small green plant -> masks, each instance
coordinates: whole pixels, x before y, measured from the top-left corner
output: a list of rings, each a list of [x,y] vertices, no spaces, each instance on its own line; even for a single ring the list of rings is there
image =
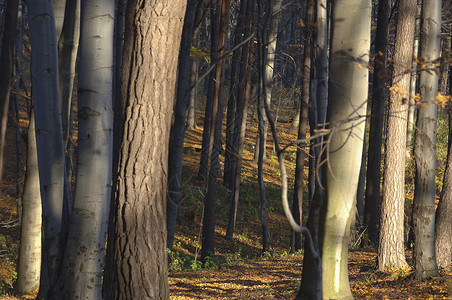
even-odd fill
[[[216,259],[209,256],[207,256],[205,260],[204,267],[204,268],[214,270],[218,269],[219,267],[216,262],[215,260]]]

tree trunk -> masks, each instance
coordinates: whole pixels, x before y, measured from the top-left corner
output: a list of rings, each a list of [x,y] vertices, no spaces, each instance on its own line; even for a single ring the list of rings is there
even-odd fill
[[[125,105],[125,112],[122,141],[119,155],[118,172],[115,188],[116,192],[114,242],[107,247],[114,247],[113,271],[116,276],[109,282],[104,282],[105,299],[168,299],[169,295],[167,276],[166,229],[166,195],[169,137],[177,72],[177,61],[186,5],[183,1],[171,1],[128,1],[125,25],[125,37],[123,58],[122,91],[122,100]]]
[[[347,1],[343,0],[333,2],[332,30],[330,59],[329,98],[327,119],[331,131],[327,151],[328,167],[325,171],[326,201],[322,208],[322,215],[320,225],[320,241],[323,281],[323,299],[353,299],[350,289],[348,275],[348,245],[350,230],[350,219],[355,210],[355,198],[361,164],[365,124],[366,106],[368,94],[368,54],[370,50],[371,2],[361,0]]]
[[[267,87],[266,99],[265,100],[270,108],[271,102],[273,82],[273,78],[275,63],[276,51],[278,36],[278,30],[281,17],[281,12],[282,0],[274,0],[272,5],[271,12],[272,16],[270,22],[270,26],[268,29],[268,39],[266,65],[265,67]],[[266,153],[267,138],[268,126],[268,120],[266,116],[263,104],[263,103],[258,107],[261,111],[263,119],[263,138],[257,136],[253,163],[257,163],[259,155],[261,139],[264,144],[264,154],[263,159],[265,163],[268,159]]]
[[[95,2],[84,2],[81,8],[83,17],[81,21],[82,25],[80,57],[78,112],[79,125],[78,142],[77,179],[73,208],[73,212],[71,216],[62,269],[59,279],[52,291],[52,299],[101,299],[102,267],[103,265],[111,188],[112,148],[112,103],[114,18],[115,0],[105,0]]]
[[[232,191],[231,196],[231,204],[227,229],[226,234],[226,238],[232,239],[235,226],[240,190],[241,173],[243,158],[243,148],[245,139],[246,123],[248,108],[248,104],[251,99],[251,67],[253,50],[251,41],[241,47],[241,54],[239,66],[238,83],[235,87],[236,91],[234,91],[236,103],[236,111],[234,115],[233,139],[232,140],[233,144],[230,149],[233,160],[231,164],[230,177]],[[256,2],[253,0],[243,2],[245,5],[241,9],[241,20],[243,28],[242,32],[245,36],[249,36],[253,30],[255,23],[254,19],[256,14],[255,10]]]
[[[405,257],[404,240],[404,217],[405,187],[405,157],[407,121],[407,114],[409,98],[408,92],[410,87],[410,73],[406,73],[406,67],[411,65],[413,49],[413,43],[415,27],[415,18],[417,10],[417,0],[400,0],[399,3],[393,63],[393,81],[391,89],[386,142],[383,193],[381,206],[379,246],[378,251],[378,270],[383,271],[408,267]]]
[[[192,42],[193,27],[196,13],[198,0],[190,0],[187,5],[181,44],[181,50],[179,54],[178,77],[177,83],[176,104],[174,110],[174,121],[171,130],[169,154],[167,200],[167,248],[172,249],[176,225],[180,196],[182,168],[183,145],[186,127],[186,112],[189,104],[190,90],[191,61],[190,57],[190,53]]]
[[[378,3],[378,9],[377,28],[375,42],[375,51],[376,55],[374,65],[374,73],[373,77],[371,111],[368,154],[367,162],[365,200],[364,211],[364,223],[367,228],[367,238],[364,243],[372,242],[374,245],[378,245],[379,231],[379,227],[381,172],[381,156],[384,114],[385,104],[387,97],[387,80],[386,69],[387,53],[388,29],[391,7],[391,0],[380,0]]]
[[[39,286],[41,262],[41,239],[42,211],[39,180],[38,163],[36,148],[36,142],[35,127],[34,112],[32,111],[29,125],[27,143],[27,163],[24,187],[21,227],[21,234],[20,251],[18,265],[17,279],[15,288],[17,293],[24,293],[36,290]]]
[[[4,152],[6,140],[6,132],[8,121],[8,117],[10,97],[10,88],[14,62],[14,47],[16,35],[16,31],[18,10],[18,0],[9,0],[6,2],[5,19],[5,24],[3,30],[3,36],[1,41],[0,66],[0,182],[2,181],[4,168]]]
[[[208,173],[207,188],[207,192],[204,201],[204,208],[202,232],[202,243],[201,258],[204,263],[208,257],[214,257],[215,231],[215,216],[216,194],[218,172],[220,167],[219,154],[221,131],[221,126],[223,117],[222,80],[222,65],[220,61],[216,66],[210,77],[209,92],[207,101],[212,103],[211,108],[211,116],[209,130],[206,167]],[[216,3],[216,7],[214,21],[212,28],[212,62],[223,54],[224,50],[227,26],[227,20],[229,0],[223,0]]]
[[[62,256],[62,243],[64,239],[63,218],[64,163],[64,147],[61,120],[61,110],[59,101],[57,48],[54,19],[52,5],[49,1],[42,0],[38,1],[32,1],[28,3],[30,33],[31,37],[31,52],[32,68],[31,72],[32,82],[32,90],[35,114],[37,150],[41,191],[44,239],[43,240],[41,278],[38,298],[47,298],[50,287],[55,281],[58,274]]]
[[[452,245],[452,239],[450,238],[452,235],[452,108],[449,102],[449,144],[447,162],[443,183],[444,182],[441,196],[436,213],[435,244],[436,259],[438,268],[444,271],[451,271]],[[452,71],[449,74],[449,90],[452,90]]]
[[[57,41],[58,41],[61,35],[64,21],[65,17],[65,13],[66,1],[68,0],[52,0],[54,19],[55,25],[56,37]]]
[[[418,118],[416,126],[414,155],[416,164],[416,175],[413,217],[415,242],[414,248],[415,278],[419,280],[438,275],[435,254],[435,199],[436,151],[437,105],[434,100],[438,92],[438,77],[435,72],[420,71],[420,92],[421,106],[418,111]],[[421,57],[427,61],[434,61],[439,57],[440,51],[441,15],[441,2],[434,0],[424,0],[422,10],[421,46],[420,51]]]
[[[304,48],[304,56],[302,88],[302,96],[300,99],[299,123],[298,130],[297,139],[300,140],[306,139],[307,129],[309,120],[308,119],[310,83],[311,73],[311,51],[312,29],[314,21],[314,1],[307,1],[307,25]],[[306,147],[306,143],[297,144],[296,160],[295,179],[293,199],[293,205],[292,212],[296,221],[300,225],[302,225],[302,209],[304,182],[303,184]],[[296,251],[301,249],[301,233],[294,233],[294,243],[293,250]]]

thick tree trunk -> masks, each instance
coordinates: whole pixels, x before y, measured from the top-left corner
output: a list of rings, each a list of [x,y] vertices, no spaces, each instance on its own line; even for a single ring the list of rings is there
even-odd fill
[[[345,1],[333,1],[333,7],[329,86],[328,95],[329,102],[327,119],[331,132],[327,151],[328,167],[325,171],[326,201],[322,208],[323,215],[320,224],[320,241],[323,281],[323,299],[353,299],[350,289],[348,277],[348,246],[351,216],[355,209],[355,199],[361,162],[361,157],[363,146],[368,84],[368,54],[370,49],[371,1],[365,0]]]
[[[375,245],[378,245],[379,231],[380,196],[381,176],[381,158],[384,112],[387,95],[387,83],[386,69],[387,53],[388,27],[391,8],[391,0],[381,0],[378,4],[378,11],[377,28],[375,42],[375,51],[376,55],[374,65],[374,73],[373,77],[371,111],[369,138],[369,144],[367,160],[366,183],[364,213],[364,223],[367,228],[367,238],[363,243],[371,242]]]
[[[393,80],[390,97],[389,112],[387,129],[383,191],[383,196],[380,211],[380,230],[378,254],[378,269],[383,272],[392,269],[404,268],[408,266],[405,258],[404,239],[404,217],[405,187],[405,156],[408,102],[409,102],[410,74],[406,72],[406,67],[411,65],[413,49],[413,43],[415,27],[415,18],[417,10],[417,0],[399,0],[398,16],[393,65]]]
[[[79,128],[78,137],[77,179],[73,208],[73,212],[71,216],[61,273],[58,281],[52,291],[51,299],[101,299],[102,269],[103,265],[111,188],[112,148],[112,104],[114,17],[115,4],[114,0],[105,0],[94,2],[84,2],[81,9],[83,18],[81,22],[83,30],[81,39],[78,111]]]
[[[1,42],[0,65],[0,182],[2,182],[4,166],[4,152],[6,140],[6,132],[8,121],[8,117],[10,97],[10,88],[14,62],[14,47],[16,35],[16,29],[18,10],[18,0],[9,0],[6,2],[5,23],[3,30],[4,31]]]
[[[125,114],[123,126],[123,132],[116,183],[116,199],[114,244],[107,247],[115,247],[112,271],[117,275],[109,282],[103,282],[109,287],[104,289],[104,299],[168,299],[169,295],[167,276],[166,229],[166,195],[169,135],[177,74],[177,61],[186,5],[185,1],[175,0],[171,1],[128,1],[125,26],[125,38],[123,59],[122,100],[125,105]]]
[[[42,209],[40,190],[37,153],[36,150],[36,142],[34,112],[32,110],[29,125],[27,143],[27,163],[24,187],[21,229],[21,238],[19,259],[18,266],[17,279],[15,288],[18,293],[30,292],[36,290],[39,286],[41,262],[41,241]]]
[[[418,111],[418,118],[416,126],[414,155],[416,164],[416,175],[413,217],[415,242],[414,247],[415,278],[419,280],[438,275],[435,254],[435,199],[436,189],[435,185],[436,165],[436,135],[437,105],[434,100],[438,92],[438,77],[435,72],[420,71],[420,92],[421,106]],[[433,0],[423,0],[422,15],[423,22],[421,32],[421,42],[420,55],[427,61],[434,61],[439,57],[440,51],[441,16],[441,1]]]
[[[31,72],[32,82],[32,90],[35,112],[36,136],[40,183],[41,189],[43,224],[43,248],[39,298],[47,298],[49,290],[58,275],[62,252],[61,246],[64,238],[63,219],[64,164],[64,147],[61,120],[61,110],[59,100],[57,46],[52,5],[49,1],[41,0],[28,2],[30,34],[31,38],[31,52],[32,68]]]

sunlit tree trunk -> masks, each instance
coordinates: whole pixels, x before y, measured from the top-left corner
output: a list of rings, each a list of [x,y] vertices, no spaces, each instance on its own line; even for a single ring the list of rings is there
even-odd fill
[[[22,210],[20,250],[19,256],[17,278],[15,289],[19,293],[30,292],[36,290],[39,286],[41,262],[41,238],[42,212],[37,155],[36,145],[35,124],[34,112],[32,110],[29,125],[27,143],[27,162],[23,198],[23,206]]]
[[[331,132],[327,147],[327,164],[325,176],[326,201],[322,208],[320,227],[320,247],[322,264],[323,284],[323,299],[353,299],[349,285],[348,272],[348,246],[351,216],[355,208],[355,199],[361,163],[368,92],[368,71],[367,67],[370,49],[371,1],[367,0],[341,1],[333,1],[332,32],[330,54],[330,71],[328,95],[329,100],[327,118]]]
[[[416,165],[416,175],[413,217],[415,242],[414,247],[415,278],[419,280],[438,275],[435,254],[435,199],[436,189],[435,185],[436,165],[436,151],[437,105],[435,101],[438,91],[438,77],[435,72],[420,71],[420,105],[416,127],[414,153]],[[421,57],[427,61],[432,61],[438,58],[440,53],[441,13],[441,1],[433,0],[424,0],[422,10],[422,22],[420,51]],[[433,62],[427,65],[434,66]]]
[[[28,1],[29,21],[31,40],[31,52],[32,68],[31,72],[32,82],[32,91],[35,113],[36,134],[41,196],[42,200],[43,232],[44,236],[42,248],[43,248],[39,298],[47,298],[50,287],[57,277],[61,260],[61,244],[64,237],[63,222],[64,161],[64,147],[61,120],[61,110],[59,100],[57,46],[52,3],[47,0]]]
[[[55,17],[55,28],[57,42],[60,37],[62,31],[65,15],[66,0],[52,0],[54,19]]]
[[[52,292],[52,299],[101,299],[102,270],[105,245],[111,184],[112,152],[112,94],[114,10],[115,6],[114,0],[105,0],[93,2],[84,1],[82,5],[82,24],[79,79],[78,118],[79,122],[77,172],[77,180],[73,207],[60,277]]]
[[[121,99],[125,107],[117,176],[114,180],[116,196],[113,241],[108,247],[114,247],[114,259],[106,261],[113,265],[107,266],[115,275],[112,280],[104,281],[104,299],[169,299],[169,292],[167,274],[167,266],[166,197],[169,137],[173,107],[177,74],[177,61],[186,6],[186,1],[178,0],[164,1],[132,0],[127,2],[124,41]]]
[[[380,210],[380,231],[378,253],[378,270],[383,271],[407,267],[404,245],[404,217],[405,187],[405,156],[408,105],[410,85],[410,73],[406,72],[407,66],[411,66],[415,25],[415,19],[417,8],[417,0],[399,0],[398,15],[393,62],[393,82],[391,88],[386,142],[383,187],[383,195]]]

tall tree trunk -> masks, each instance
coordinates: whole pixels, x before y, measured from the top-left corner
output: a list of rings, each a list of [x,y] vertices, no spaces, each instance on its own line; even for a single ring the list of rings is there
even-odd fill
[[[223,61],[216,62],[217,58],[221,57],[224,53],[225,47],[225,36],[227,29],[225,20],[217,19],[217,17],[213,15],[212,20],[211,56],[211,63],[216,64],[214,69],[209,77],[208,91],[207,100],[204,118],[204,124],[200,164],[198,174],[198,179],[206,178],[207,174],[210,172],[212,153],[212,143],[215,142],[211,139],[215,136],[215,120],[214,110],[216,111],[215,105],[217,94],[220,99],[222,111],[223,102],[222,98],[223,82],[222,77]],[[218,3],[212,2],[217,11],[223,6],[222,2]],[[220,148],[220,138],[219,136],[215,147]],[[224,22],[225,28],[218,24],[215,25],[215,22]],[[221,167],[217,163],[216,168]],[[221,132],[221,128],[219,128],[219,133]],[[219,170],[216,170],[217,176]],[[212,11],[212,15],[216,14]],[[220,27],[216,29],[215,27]],[[225,10],[226,15],[226,7]]]
[[[167,276],[166,231],[166,195],[169,137],[177,72],[177,60],[186,6],[186,1],[174,0],[170,1],[128,1],[126,13],[124,50],[123,55],[122,92],[121,100],[125,105],[122,140],[118,166],[118,177],[114,180],[116,193],[114,242],[107,247],[114,247],[114,259],[108,261],[114,265],[108,268],[117,275],[109,282],[105,282],[104,299],[168,299],[169,295]]]
[[[201,258],[204,263],[208,257],[214,257],[215,231],[215,216],[216,194],[218,172],[220,167],[219,154],[221,131],[221,126],[223,117],[222,80],[222,65],[220,61],[216,66],[211,74],[209,87],[208,102],[212,102],[211,109],[212,107],[209,130],[206,169],[208,173],[207,188],[207,192],[204,201],[204,208],[202,232],[202,243]],[[224,0],[216,2],[216,7],[214,21],[212,28],[212,63],[218,57],[222,56],[224,52],[229,4],[230,0]]]
[[[52,0],[53,10],[55,25],[56,38],[58,42],[61,35],[64,21],[65,17],[65,13],[66,1],[68,0]]]
[[[379,231],[380,196],[381,176],[381,156],[384,114],[385,104],[387,97],[387,84],[386,67],[387,55],[388,27],[391,8],[391,0],[380,0],[378,3],[378,9],[377,28],[375,42],[375,51],[376,55],[374,65],[374,73],[373,77],[371,111],[369,138],[369,143],[367,160],[366,183],[364,211],[364,223],[367,228],[367,238],[363,243],[371,242],[375,245],[378,245]]]
[[[320,225],[320,244],[323,280],[323,299],[353,299],[350,289],[348,275],[348,246],[351,216],[355,209],[355,200],[362,155],[365,124],[364,119],[368,94],[368,54],[370,50],[371,2],[367,0],[341,1],[333,1],[332,27],[328,100],[329,98],[327,119],[331,131],[327,148],[328,167],[325,171],[326,201],[322,208],[322,215]]]
[[[180,196],[182,168],[183,145],[186,127],[186,112],[189,104],[190,90],[191,61],[190,56],[190,52],[192,43],[193,29],[197,7],[199,0],[188,0],[183,30],[179,56],[178,77],[177,85],[176,102],[174,110],[174,122],[171,129],[170,143],[169,148],[167,202],[167,248],[172,250],[176,225]]]
[[[77,181],[73,207],[60,277],[52,291],[52,299],[101,299],[102,272],[108,217],[108,211],[111,192],[112,139],[113,43],[115,0],[104,0],[93,2],[84,2],[81,8],[83,17],[81,21],[83,30],[81,38],[78,114],[79,122],[77,172]]]
[[[393,63],[393,80],[390,97],[389,112],[387,128],[383,190],[383,196],[380,211],[380,230],[378,254],[378,270],[383,271],[407,267],[404,245],[404,217],[405,187],[405,157],[407,121],[407,114],[409,98],[408,92],[410,87],[410,73],[406,73],[406,67],[411,65],[413,49],[413,44],[417,6],[417,0],[399,0],[398,15]]]
[[[19,258],[18,265],[17,279],[15,288],[18,293],[30,292],[36,290],[39,286],[41,262],[41,236],[42,214],[42,209],[39,180],[38,163],[36,148],[36,142],[35,127],[34,112],[32,110],[29,125],[27,141],[27,163],[24,187],[21,229],[21,237]]]
[[[447,162],[443,183],[444,182],[441,196],[436,213],[435,245],[436,259],[438,268],[444,271],[451,271],[452,245],[452,239],[450,238],[452,235],[452,108],[449,102],[448,113],[449,111],[449,144]],[[449,72],[449,90],[452,90],[452,71]]]
[[[6,0],[5,23],[3,30],[3,36],[1,42],[0,65],[0,182],[2,181],[4,168],[4,152],[6,140],[6,132],[8,121],[8,117],[10,97],[10,88],[14,62],[14,47],[16,35],[16,31],[18,10],[18,0]]]
[[[243,159],[243,148],[245,139],[246,123],[248,108],[248,104],[251,99],[251,71],[252,55],[253,49],[251,40],[241,48],[241,53],[238,78],[238,85],[235,87],[236,91],[234,91],[236,103],[236,111],[234,115],[233,140],[233,144],[230,149],[233,160],[231,164],[230,179],[232,183],[231,204],[227,229],[226,234],[226,238],[232,239],[235,227],[238,203],[240,191],[241,172]],[[249,36],[253,30],[255,23],[255,13],[256,1],[251,0],[249,1],[244,1],[244,11],[241,11],[241,20],[243,28],[242,32],[245,36]]]
[[[42,248],[42,261],[39,298],[47,298],[49,290],[58,275],[62,254],[62,243],[64,238],[63,219],[64,163],[64,147],[61,120],[61,111],[59,99],[57,46],[53,11],[51,2],[44,0],[32,1],[28,3],[30,33],[31,37],[31,52],[32,68],[31,72],[32,82],[32,90],[35,113],[36,134],[41,196],[42,200],[43,232],[44,236]]]
[[[414,248],[415,278],[419,280],[438,275],[435,254],[435,197],[436,153],[437,105],[434,100],[438,92],[438,77],[435,72],[420,71],[420,92],[421,106],[418,111],[418,118],[416,126],[414,155],[416,164],[416,175],[413,217],[415,242]],[[428,61],[434,61],[439,57],[440,51],[441,16],[441,1],[431,0],[424,0],[422,10],[422,22],[420,53],[422,58]],[[434,62],[429,65],[434,66]]]
[[[302,140],[306,139],[308,124],[309,99],[311,71],[311,54],[312,28],[314,21],[314,1],[307,1],[307,26],[305,38],[304,51],[303,78],[302,81],[302,96],[300,100],[299,122],[297,138],[298,140]],[[299,225],[302,225],[302,208],[304,184],[303,184],[306,147],[306,143],[297,144],[295,176],[295,180],[293,198],[293,206],[292,210],[295,219]],[[295,232],[293,250],[296,251],[301,249],[301,234]]]

